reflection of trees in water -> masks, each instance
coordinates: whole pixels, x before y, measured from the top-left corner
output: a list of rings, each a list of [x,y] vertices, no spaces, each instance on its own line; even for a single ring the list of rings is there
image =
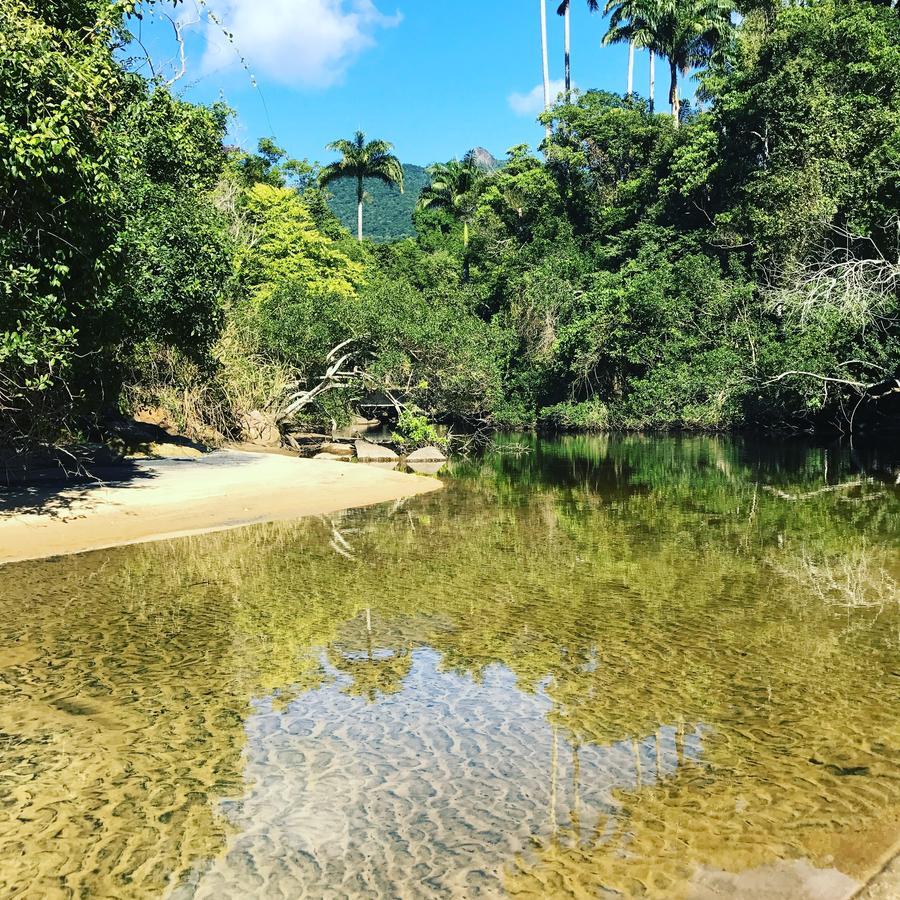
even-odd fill
[[[462,464],[462,481],[404,506],[259,527],[41,564],[24,580],[14,567],[0,571],[0,610],[18,645],[40,647],[47,661],[27,663],[12,688],[27,705],[3,727],[31,750],[48,793],[58,792],[73,769],[95,772],[94,788],[59,813],[73,823],[96,801],[91,835],[70,824],[61,839],[72,855],[113,854],[106,870],[150,885],[221,848],[228,825],[217,813],[218,798],[241,792],[242,723],[253,699],[278,692],[283,702],[334,677],[333,667],[351,678],[346,690],[377,701],[401,690],[416,646],[439,650],[443,669],[478,677],[496,662],[516,673],[519,690],[543,692],[552,704],[549,725],[571,751],[568,771],[548,762],[552,784],[568,784],[569,818],[522,863],[567,883],[634,886],[640,878],[682,880],[692,864],[755,865],[771,857],[773,846],[823,862],[829,853],[846,856],[847,835],[855,831],[877,849],[874,828],[900,800],[890,775],[897,767],[896,678],[896,610],[854,628],[823,599],[854,607],[896,591],[895,552],[900,516],[895,487],[868,483],[840,491],[818,489],[860,478],[849,455],[795,448],[771,460],[724,439],[603,439],[546,444],[536,453]],[[578,768],[591,748],[638,742],[641,786],[619,792],[617,810],[589,823]],[[656,776],[650,749],[663,722],[681,729],[701,721],[709,728],[702,760]],[[42,824],[15,826],[28,859],[39,858],[48,836]],[[71,765],[54,770],[47,737],[64,733]],[[526,869],[509,874],[524,890],[542,882]],[[109,850],[124,827],[134,834],[132,849]],[[70,710],[49,708],[50,695],[65,698]],[[641,867],[654,857],[663,861],[650,873]]]
[[[643,860],[639,847],[635,846],[635,818],[639,811],[633,807],[647,791],[685,775],[687,769],[697,769],[699,762],[685,753],[685,728],[660,726],[649,735],[629,740],[633,760],[631,772],[615,792],[613,805],[588,805],[582,810],[581,755],[591,745],[583,745],[576,739],[565,740],[554,725],[549,777],[551,783],[549,825],[546,835],[533,837],[533,846],[506,866],[503,876],[504,889],[512,895],[530,897],[565,896],[619,896],[643,895],[649,885],[649,896],[674,896],[671,892],[680,880],[651,858]],[[560,820],[556,807],[561,804],[567,815]],[[663,731],[668,733],[670,746],[664,749]],[[559,752],[557,743],[565,743],[566,753]],[[664,826],[661,821],[656,823],[656,830]]]
[[[773,841],[822,862],[849,829],[868,834],[897,799],[883,784],[890,756],[884,748],[896,745],[887,668],[897,649],[866,631],[848,632],[810,584],[799,584],[783,567],[823,553],[850,563],[867,548],[871,579],[890,557],[892,537],[900,523],[896,499],[879,485],[860,485],[852,497],[881,496],[850,504],[841,491],[820,492],[798,502],[759,488],[769,479],[790,495],[811,493],[828,480],[853,476],[851,463],[815,450],[800,458],[750,465],[729,442],[692,439],[686,455],[675,445],[635,441],[621,459],[604,464],[620,482],[611,493],[575,482],[533,479],[526,491],[490,459],[469,471],[467,483],[410,504],[402,517],[350,512],[337,525],[352,528],[354,561],[322,548],[331,530],[309,522],[286,527],[277,554],[268,555],[269,538],[261,535],[257,552],[266,557],[265,575],[251,592],[269,597],[255,607],[263,623],[279,600],[269,585],[291,580],[286,571],[302,570],[309,597],[298,605],[300,621],[313,616],[322,626],[317,633],[292,625],[296,648],[313,639],[340,659],[360,692],[373,699],[402,687],[408,648],[426,644],[442,652],[442,668],[479,677],[487,666],[499,662],[516,673],[521,690],[542,689],[553,703],[549,722],[576,747],[642,742],[666,721],[678,728],[701,720],[712,729],[704,762],[657,781],[648,770],[640,788],[622,793],[622,806],[591,840],[557,841],[548,853],[572,856],[588,880],[612,868],[625,885],[655,853],[666,859],[667,878],[685,877],[687,862],[756,865],[771,858]],[[346,597],[364,597],[379,625],[378,638],[368,646],[361,602]],[[716,831],[724,821],[737,854],[716,849]],[[838,809],[824,825],[817,804],[820,797],[832,797]],[[616,454],[615,442],[601,441],[591,452]],[[658,834],[661,824],[680,837],[670,845]],[[852,782],[834,772],[868,769]],[[575,461],[574,471],[593,463],[590,455]],[[710,811],[709,825],[698,820],[699,808]]]
[[[721,866],[758,864],[771,857],[771,838],[821,861],[850,826],[866,834],[897,798],[882,790],[885,767],[868,759],[867,743],[892,746],[890,684],[880,674],[896,649],[847,632],[844,620],[835,620],[812,585],[800,586],[779,566],[800,563],[813,551],[853,561],[853,547],[877,548],[881,556],[868,556],[872,578],[889,555],[898,512],[893,495],[850,504],[837,491],[818,493],[799,503],[759,489],[760,467],[744,468],[722,441],[707,450],[696,440],[686,463],[669,447],[648,469],[618,465],[626,479],[644,478],[653,488],[623,488],[610,497],[594,489],[534,483],[527,493],[495,477],[492,461],[462,489],[450,485],[445,496],[415,501],[411,520],[350,513],[356,561],[315,557],[316,583],[353,584],[356,596],[365,596],[387,629],[374,646],[401,655],[417,642],[440,650],[444,669],[478,676],[494,662],[515,671],[524,691],[550,676],[551,722],[581,746],[604,746],[654,733],[661,722],[707,722],[711,728],[709,765],[679,776],[683,785],[665,788],[649,779],[608,823],[641,858],[659,854],[710,863],[720,818],[734,819],[734,804],[747,804],[729,832],[744,856],[719,855]],[[795,473],[781,463],[768,471],[785,493],[810,493],[843,467],[834,459],[812,454]],[[582,844],[568,852],[581,860],[582,873],[602,871],[615,844]],[[810,797],[830,796],[853,815],[832,815],[828,830]],[[673,849],[655,836],[660,823],[671,823],[683,836]],[[849,784],[833,773],[863,766],[871,780]],[[625,885],[639,867],[617,860]],[[698,804],[711,812],[710,827],[697,823]],[[792,722],[787,754],[779,720]],[[378,697],[378,677],[373,675],[363,693]],[[879,796],[879,801],[851,799],[850,790]],[[345,602],[337,617],[361,615]],[[797,818],[805,810],[809,827],[798,827]],[[401,669],[390,682],[395,688],[406,675]],[[814,736],[815,746],[803,746],[804,736]],[[876,489],[862,485],[858,497]],[[778,785],[770,796],[763,783]],[[694,468],[697,457],[711,464]]]
[[[849,549],[843,553],[815,557],[806,550],[793,554],[784,563],[775,558],[773,564],[776,570],[799,586],[805,594],[826,603],[850,609],[871,608],[882,610],[891,605],[900,604],[900,588],[896,579],[889,571],[898,569],[897,554],[882,549],[862,546]]]
[[[397,693],[401,690],[403,680],[409,673],[413,661],[409,646],[394,649],[388,645],[397,639],[392,633],[382,631],[378,636],[373,636],[371,608],[367,606],[360,622],[353,621],[342,628],[340,637],[328,647],[328,659],[337,670],[350,678],[350,682],[343,690],[352,696],[363,696],[374,703],[379,697]],[[350,637],[351,631],[362,630],[364,648],[360,648],[358,641]]]
[[[823,707],[810,697],[809,721],[820,720],[816,729],[803,721],[802,694],[814,679],[809,679],[787,703],[772,702],[761,710],[745,710],[739,719],[703,724],[702,754],[685,754],[685,727],[658,728],[650,735],[630,739],[634,757],[633,780],[615,791],[614,808],[580,811],[580,756],[592,746],[569,731],[568,754],[556,751],[556,725],[548,778],[553,788],[548,833],[534,837],[533,848],[505,867],[504,886],[511,895],[540,897],[558,895],[675,897],[689,895],[691,881],[702,869],[737,872],[768,865],[780,858],[804,858],[823,870],[836,865],[856,879],[865,878],[896,840],[895,815],[900,799],[900,787],[896,782],[898,728],[889,707],[890,684],[880,687],[875,698],[852,697],[849,685],[830,685],[826,692],[847,697],[841,707],[827,711],[834,718],[822,727]],[[555,795],[569,782],[568,819],[557,820]],[[868,708],[860,712],[852,708],[860,701]],[[568,712],[559,704],[554,713]]]

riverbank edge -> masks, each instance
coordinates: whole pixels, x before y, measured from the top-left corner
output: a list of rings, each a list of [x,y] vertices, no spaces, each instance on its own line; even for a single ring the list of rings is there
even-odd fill
[[[137,462],[129,474],[90,484],[23,487],[6,495],[6,509],[0,512],[0,565],[209,533],[269,522],[290,520],[401,500],[443,488],[439,479],[364,465],[222,449],[197,460],[154,460]]]

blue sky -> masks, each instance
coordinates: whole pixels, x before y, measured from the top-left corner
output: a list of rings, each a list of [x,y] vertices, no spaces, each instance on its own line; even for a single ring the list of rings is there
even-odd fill
[[[423,164],[460,155],[477,144],[500,156],[514,143],[538,144],[542,133],[534,118],[540,103],[541,64],[538,0],[208,0],[202,8],[187,0],[178,14],[185,23],[187,70],[174,88],[188,99],[205,103],[222,98],[236,111],[231,140],[250,150],[260,136],[271,136],[294,157],[328,161],[325,143],[359,130],[392,141],[402,161]],[[572,0],[573,81],[580,88],[602,88],[621,92],[625,88],[627,47],[601,47],[606,21],[598,14],[589,14],[585,0]],[[176,48],[169,22],[145,19],[141,35],[161,72],[173,72]],[[547,0],[551,79],[561,83],[563,72],[563,22],[555,13],[558,0]],[[647,89],[647,55],[637,53],[635,87],[643,94]],[[665,102],[665,75],[657,65],[657,104]],[[207,21],[204,10],[209,9],[222,25]],[[233,32],[233,42],[224,37],[223,30]]]

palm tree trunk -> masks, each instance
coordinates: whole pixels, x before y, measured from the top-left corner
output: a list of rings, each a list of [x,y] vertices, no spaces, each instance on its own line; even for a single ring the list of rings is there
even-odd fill
[[[676,64],[670,60],[670,79],[669,100],[674,126],[679,128],[679,121],[680,105],[678,95],[678,72]]]
[[[633,93],[633,82],[634,64],[635,46],[633,41],[629,41],[628,69],[627,80],[627,94],[629,95]]]
[[[363,180],[361,176],[358,179],[357,204],[357,229],[358,241],[362,243],[363,237],[363,203],[364,195]]]
[[[571,94],[571,67],[570,44],[570,11],[571,3],[565,7],[564,18],[565,50],[565,98],[567,103],[570,102]]]
[[[542,53],[543,86],[544,102],[544,108],[545,112],[550,108],[550,100],[549,65],[548,57],[546,7],[545,0],[539,0],[540,11]],[[545,126],[546,136],[549,140],[551,134],[551,130],[549,124]]]
[[[655,53],[650,49],[649,72],[649,112],[653,114],[655,107]]]

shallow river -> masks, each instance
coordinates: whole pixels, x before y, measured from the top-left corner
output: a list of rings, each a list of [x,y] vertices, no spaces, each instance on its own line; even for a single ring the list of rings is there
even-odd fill
[[[837,446],[759,445],[720,439],[573,438],[554,442],[514,438],[504,452],[452,466],[445,491],[367,510],[0,568],[0,897],[637,897],[844,896],[874,871],[900,836],[900,504],[894,459]]]

